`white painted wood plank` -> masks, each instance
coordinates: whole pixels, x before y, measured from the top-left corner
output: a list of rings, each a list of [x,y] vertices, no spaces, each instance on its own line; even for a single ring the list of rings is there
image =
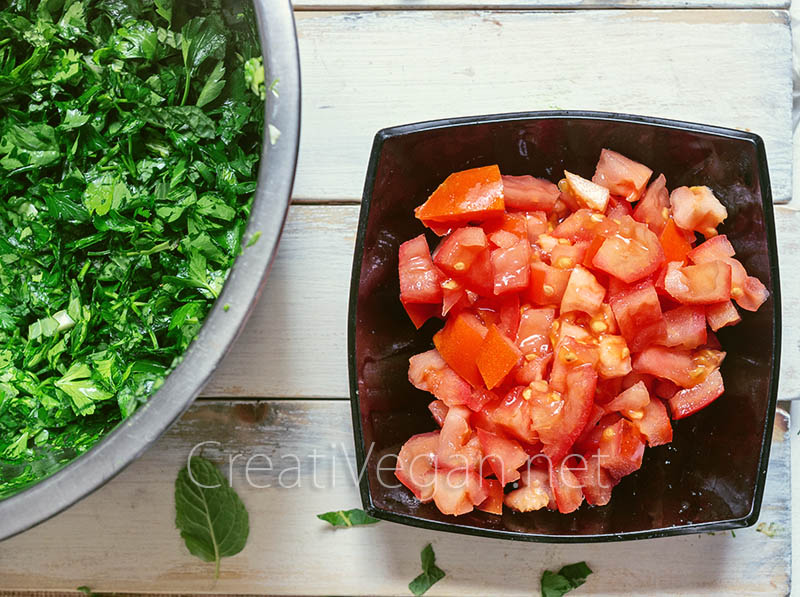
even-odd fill
[[[260,403],[199,403],[137,463],[101,490],[49,522],[0,545],[0,587],[7,589],[73,590],[82,584],[103,592],[206,592],[229,593],[392,595],[407,594],[407,583],[419,573],[419,549],[432,541],[439,563],[448,576],[430,591],[429,595],[535,595],[542,570],[585,559],[595,572],[579,592],[584,595],[786,595],[789,590],[789,443],[781,432],[776,435],[761,520],[780,524],[780,533],[771,539],[751,528],[737,531],[735,538],[726,533],[600,545],[538,545],[436,533],[383,522],[372,527],[335,531],[314,517],[318,512],[359,506],[359,499],[346,467],[353,459],[349,405],[343,401],[297,401]],[[174,527],[173,481],[193,445],[207,439],[221,442],[218,449],[206,449],[206,456],[222,464],[237,454],[231,479],[250,511],[251,531],[249,542],[243,553],[223,561],[220,581],[212,583],[212,567],[190,556]],[[247,459],[257,453],[271,457],[273,473],[255,473],[250,480],[272,488],[258,489],[248,485],[243,472]],[[281,457],[294,452],[301,460],[300,488],[279,488],[279,473],[293,465],[293,460]],[[310,455],[317,449],[317,488]],[[293,484],[295,473],[284,473],[284,485]],[[335,455],[336,475],[331,474]]]
[[[245,330],[202,394],[212,397],[320,397],[338,398],[348,395],[346,331],[350,274],[359,207],[354,205],[296,205],[291,208],[288,224],[266,289]],[[779,395],[783,399],[800,397],[800,278],[794,273],[800,270],[800,211],[782,206],[776,208],[776,216],[782,278],[783,324],[783,347]]]
[[[557,108],[627,112],[749,129],[765,137],[776,200],[791,197],[791,46],[787,12],[760,10],[606,10],[563,12],[390,11],[369,13],[303,12],[296,13],[303,77],[303,124],[295,198],[302,200],[351,200],[360,198],[373,135],[383,127],[436,118]]]
[[[410,0],[298,0],[292,3],[296,10],[344,10],[461,9],[510,9],[563,10],[598,9],[789,9],[790,0],[494,0],[490,2],[483,0],[427,0],[423,2],[417,2]]]

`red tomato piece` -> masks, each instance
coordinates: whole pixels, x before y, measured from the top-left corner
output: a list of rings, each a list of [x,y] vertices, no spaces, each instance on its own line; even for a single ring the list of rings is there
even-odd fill
[[[555,317],[555,308],[523,308],[517,333],[516,341],[523,355],[534,354],[539,355],[553,351],[549,339],[550,330]]]
[[[634,340],[641,333],[642,329],[653,323],[660,322],[663,318],[660,302],[653,283],[648,280],[633,286],[628,287],[624,290],[613,295],[608,300],[622,335],[630,342]]]
[[[438,399],[429,403],[428,408],[437,424],[441,428],[444,422],[447,413],[449,408],[443,401]]]
[[[470,399],[472,387],[452,369],[446,363],[437,350],[433,349],[424,353],[412,356],[409,361],[409,370],[408,377],[410,382],[418,389],[429,392],[449,406],[455,406],[466,404]]]
[[[551,212],[560,193],[557,185],[545,179],[537,178],[529,175],[517,176],[502,175],[505,204],[507,208],[526,210],[537,210],[547,212]]]
[[[509,292],[518,292],[527,288],[530,281],[530,246],[526,238],[518,241],[514,246],[506,249],[497,249],[491,252],[491,260],[493,272],[494,294],[498,295]]]
[[[664,254],[658,239],[648,227],[626,216],[621,222],[619,231],[605,240],[596,254],[592,262],[595,267],[612,275],[627,283],[631,283],[646,277],[655,272],[664,261]]]
[[[707,339],[706,326],[706,316],[705,309],[701,306],[685,305],[668,311],[663,314],[666,325],[666,337],[661,343],[668,347],[677,347],[687,349],[692,349],[705,344]]]
[[[583,262],[586,251],[590,243],[584,242],[579,242],[573,245],[571,244],[560,244],[555,245],[551,252],[550,261],[552,266],[562,269],[569,269]]]
[[[488,496],[488,491],[484,482],[478,474],[471,471],[459,470],[446,471],[438,469],[435,473],[435,479],[433,497],[434,502],[439,510],[444,514],[458,516],[471,512],[475,506],[484,502]]]
[[[642,411],[650,401],[650,396],[648,390],[643,381],[640,381],[625,390],[604,407],[606,412],[610,412],[617,411],[625,414],[629,411]]]
[[[436,457],[436,468],[461,469],[479,471],[482,459],[482,455],[479,441],[473,434],[469,422],[471,412],[464,406],[454,406],[449,408],[442,427]]]
[[[659,238],[666,261],[671,262],[675,261],[683,263],[692,250],[692,245],[686,239],[676,225],[673,219],[669,219],[662,232]]]
[[[511,233],[518,238],[527,238],[527,221],[524,213],[504,213],[502,216],[493,218],[483,223],[482,227],[488,237],[500,231]]]
[[[503,486],[496,480],[492,479],[485,479],[483,482],[488,494],[487,498],[476,507],[477,509],[491,514],[502,515],[504,498]]]
[[[663,402],[656,398],[652,398],[644,408],[641,414],[643,416],[630,417],[632,422],[638,429],[641,434],[646,440],[648,445],[653,447],[670,443],[673,438],[673,432],[667,410]]]
[[[474,388],[466,404],[467,407],[474,412],[480,412],[486,405],[499,399],[499,397],[493,392],[484,388],[478,387],[479,388]]]
[[[544,263],[538,262],[530,264],[530,296],[533,303],[539,305],[556,305],[560,304],[567,286],[571,272],[570,270],[554,268]]]
[[[571,214],[560,223],[552,232],[552,237],[568,239],[573,242],[584,241],[592,241],[596,235],[607,236],[612,234],[617,230],[618,225],[602,214],[586,209],[579,209]]]
[[[582,365],[588,364],[595,368],[599,359],[599,351],[596,345],[579,341],[570,336],[565,335],[559,340],[554,352],[554,359],[549,382],[554,389],[562,393],[567,390],[567,375],[569,371]]]
[[[633,212],[632,217],[638,221],[647,224],[654,233],[660,236],[669,219],[669,193],[666,187],[666,179],[662,173],[648,186],[644,195],[637,205]]]
[[[599,448],[602,435],[606,428],[615,424],[623,418],[618,413],[615,412],[606,414],[592,427],[585,430],[576,442],[573,449],[577,453],[592,454],[596,453]]]
[[[629,202],[637,201],[643,193],[653,171],[643,164],[634,161],[612,150],[602,149],[595,173],[592,179],[595,183],[604,186],[614,195],[623,197]]]
[[[441,315],[441,308],[435,304],[409,303],[402,301],[403,306],[416,329],[419,329],[428,319]]]
[[[412,436],[402,447],[398,455],[395,474],[398,480],[410,490],[422,502],[429,502],[433,497],[435,482],[434,465],[436,453],[438,449],[440,432],[425,433]]]
[[[685,350],[667,348],[659,346],[652,346],[637,354],[633,361],[633,369],[638,372],[651,374],[661,378],[667,379],[684,388],[690,388],[700,382],[714,369],[718,367],[726,354],[715,350],[703,349],[692,352]]]
[[[681,389],[680,386],[669,380],[663,379],[656,379],[653,387],[655,395],[664,400],[672,397],[675,393]]]
[[[498,480],[503,486],[520,478],[519,468],[528,461],[528,455],[516,441],[499,436],[479,428],[477,434],[484,456]]]
[[[466,170],[452,174],[434,191],[425,203],[415,209],[415,215],[425,225],[441,236],[455,228],[470,222],[481,221],[493,216],[500,216],[504,213],[503,185],[499,169],[496,165]]]
[[[518,364],[522,355],[518,347],[494,325],[492,324],[482,343],[476,359],[476,363],[487,388],[491,390],[501,383],[505,378]]]
[[[521,315],[520,310],[520,304],[519,295],[516,294],[504,295],[504,296],[497,300],[499,304],[499,318],[497,324],[499,329],[507,336],[511,338],[515,338],[519,327]]]
[[[602,213],[606,211],[610,195],[609,190],[605,187],[565,170],[564,172],[566,184],[564,194],[572,196],[580,207],[587,208],[594,211]]]
[[[539,437],[533,426],[531,411],[532,406],[523,396],[524,387],[516,387],[509,392],[503,400],[496,404],[489,404],[486,409],[486,415],[496,429],[508,434],[523,442],[532,444],[538,441]],[[495,432],[490,426],[481,424],[482,428]]]
[[[574,473],[582,487],[582,492],[586,500],[590,505],[597,506],[603,506],[608,504],[611,498],[613,488],[619,482],[601,467],[600,459],[595,455],[591,455],[586,459],[586,468],[575,469]]]
[[[717,226],[727,218],[727,210],[719,201],[708,187],[704,186],[687,187],[683,186],[673,190],[670,196],[670,201],[673,217],[677,225],[682,229],[700,232],[707,238],[715,236]]]
[[[450,276],[457,276],[462,275],[471,268],[476,259],[489,244],[482,228],[478,227],[464,227],[456,230],[442,240],[433,255],[433,262],[444,272]]]
[[[584,497],[581,487],[581,483],[573,472],[566,466],[564,462],[550,464],[550,483],[557,507],[559,512],[566,514],[577,510],[583,502]]]
[[[440,303],[442,299],[442,292],[440,284],[443,280],[442,273],[434,266],[424,234],[405,242],[399,248],[399,272],[401,299],[404,303]]]
[[[597,374],[589,363],[577,367],[568,372],[566,378],[567,389],[563,396],[563,405],[557,426],[539,434],[544,445],[543,453],[554,461],[558,460],[564,457],[583,430],[592,412],[593,402],[597,380]]]
[[[436,333],[433,338],[434,344],[440,355],[451,368],[474,387],[483,386],[483,381],[476,362],[482,342],[488,331],[484,325],[471,313],[462,312],[448,319],[443,329]]]
[[[507,249],[515,245],[519,241],[519,237],[510,232],[503,230],[499,230],[488,235],[489,241],[495,246],[501,249]]]
[[[731,298],[731,266],[718,260],[707,263],[683,267],[675,262],[669,263],[664,281],[665,290],[676,300],[685,304],[711,304],[725,301]]]
[[[621,419],[616,423],[605,428],[600,439],[598,453],[600,465],[614,477],[618,479],[634,472],[641,467],[645,444],[644,440],[635,425],[626,419]]]
[[[529,512],[539,510],[546,507],[553,509],[557,507],[550,484],[550,477],[547,471],[536,468],[527,468],[521,471],[520,487],[508,493],[505,497],[505,505],[516,511],[523,512]]]
[[[566,313],[572,311],[582,311],[591,315],[595,314],[600,310],[605,294],[605,289],[591,272],[580,266],[576,266],[572,270],[561,303],[561,312]]]
[[[742,295],[734,298],[740,307],[746,310],[755,312],[769,297],[769,292],[761,281],[754,277],[748,276],[744,284],[742,290]]]
[[[735,257],[735,250],[728,240],[726,235],[719,235],[708,239],[690,251],[688,258],[694,263],[706,263],[717,260]]]
[[[718,370],[714,370],[704,381],[692,387],[680,390],[672,397],[668,401],[670,411],[673,419],[682,419],[704,408],[714,401],[724,392],[723,378]]]
[[[615,220],[620,220],[626,216],[632,216],[633,212],[630,203],[623,199],[618,199],[612,196],[609,201],[609,205],[607,210],[606,215],[612,222]]]
[[[624,338],[620,336],[604,334],[600,338],[598,344],[598,355],[597,370],[601,378],[606,379],[622,377],[630,373],[632,369],[631,360],[631,353]]]
[[[526,221],[529,243],[534,244],[539,236],[548,232],[548,223],[547,214],[541,211],[534,211],[532,212],[526,212]]]

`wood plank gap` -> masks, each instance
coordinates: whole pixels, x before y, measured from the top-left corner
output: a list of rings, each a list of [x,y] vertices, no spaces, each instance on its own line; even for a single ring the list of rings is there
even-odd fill
[[[301,4],[295,3],[293,7],[296,13],[305,12],[381,12],[424,11],[434,12],[461,11],[521,12],[530,13],[538,12],[547,13],[569,13],[591,11],[671,11],[677,10],[696,11],[737,11],[748,12],[765,10],[776,11],[789,11],[790,2],[782,3],[753,6],[737,4],[702,5],[690,4],[668,4],[657,6],[650,6],[643,4],[614,4],[603,6],[591,4],[579,4],[568,6],[553,4],[536,5],[532,4],[468,4],[435,5],[431,4],[409,6],[405,4],[394,5],[390,4]]]

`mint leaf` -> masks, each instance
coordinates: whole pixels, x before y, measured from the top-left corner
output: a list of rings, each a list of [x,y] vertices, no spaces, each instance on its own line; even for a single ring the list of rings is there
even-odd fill
[[[207,562],[215,562],[215,578],[219,577],[221,559],[238,554],[245,547],[249,533],[249,518],[248,511],[239,497],[213,463],[201,457],[193,457],[190,462],[191,474],[188,466],[180,471],[175,483],[176,526],[179,530],[190,553]]]
[[[435,565],[435,554],[431,545],[429,544],[421,551],[421,557],[422,573],[409,583],[408,587],[412,594],[419,596],[424,594],[437,582],[445,577],[445,572]]]
[[[224,88],[226,81],[224,78],[226,70],[223,61],[219,61],[209,76],[199,95],[196,105],[200,108],[213,101],[218,97]]]
[[[584,562],[574,563],[561,568],[558,573],[547,571],[544,572],[541,579],[541,593],[542,597],[560,597],[585,583],[587,577],[593,572]]]
[[[329,523],[335,527],[348,527],[373,524],[379,522],[379,520],[370,516],[361,509],[351,509],[349,510],[343,510],[333,511],[317,515],[318,518]]]

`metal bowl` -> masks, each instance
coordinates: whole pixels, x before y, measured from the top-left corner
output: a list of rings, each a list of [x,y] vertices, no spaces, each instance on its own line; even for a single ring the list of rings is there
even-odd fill
[[[290,0],[254,0],[258,21],[267,80],[280,80],[280,97],[269,97],[266,107],[266,121],[279,129],[282,134],[274,145],[264,141],[257,188],[245,237],[260,233],[259,240],[238,257],[221,294],[195,340],[186,352],[183,361],[166,379],[162,387],[135,413],[89,451],[48,477],[0,503],[0,540],[10,537],[50,518],[103,485],[144,452],[192,403],[237,337],[259,298],[274,258],[289,206],[298,152],[300,117],[300,78],[297,42]],[[230,305],[226,312],[222,305]]]

